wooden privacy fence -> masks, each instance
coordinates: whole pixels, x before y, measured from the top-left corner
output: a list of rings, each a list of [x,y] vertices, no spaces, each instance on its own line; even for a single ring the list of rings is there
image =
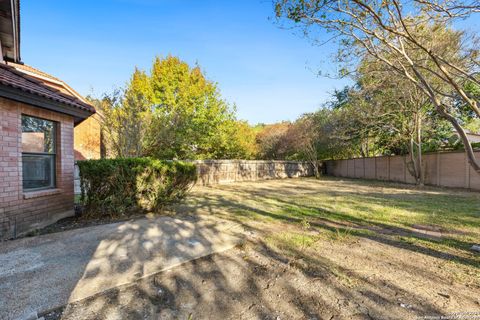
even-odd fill
[[[313,176],[313,168],[309,163],[297,161],[251,160],[199,160],[197,161],[191,161],[196,164],[198,179],[197,184],[204,185],[209,185],[245,181],[287,178]],[[75,164],[75,194],[80,194],[80,182],[78,166]]]
[[[197,169],[198,180],[197,184],[207,185],[246,181],[300,177],[313,176],[313,170],[311,165],[307,162],[291,161],[257,160],[200,160],[195,162]]]
[[[408,183],[415,183],[415,179],[410,174],[406,165],[408,156],[383,156],[381,157],[374,157],[326,161],[326,173],[333,176],[342,177],[370,179]],[[425,184],[437,186],[463,188],[476,190],[480,190],[480,175],[473,170],[469,164],[465,152],[447,152],[429,153],[423,155],[423,167],[425,174]],[[476,152],[476,156],[480,156],[480,152]]]

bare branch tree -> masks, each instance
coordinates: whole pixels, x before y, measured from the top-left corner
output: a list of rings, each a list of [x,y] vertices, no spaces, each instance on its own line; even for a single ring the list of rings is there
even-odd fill
[[[359,58],[367,55],[382,63],[392,71],[406,79],[426,95],[438,113],[454,127],[462,141],[472,168],[480,174],[480,161],[476,158],[459,114],[459,107],[467,107],[475,116],[480,118],[479,97],[472,96],[466,88],[470,85],[480,86],[479,42],[475,36],[453,28],[457,20],[468,18],[480,11],[480,1],[476,0],[467,1],[453,0],[413,0],[409,1],[391,0],[274,0],[277,17],[291,19],[307,33],[313,34],[317,32],[320,38],[326,30],[329,37],[334,36],[341,44],[341,50],[338,56],[339,61],[349,68],[358,66]]]

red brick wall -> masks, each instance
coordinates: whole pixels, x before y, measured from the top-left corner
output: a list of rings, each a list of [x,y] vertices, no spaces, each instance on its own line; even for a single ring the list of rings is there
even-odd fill
[[[76,126],[74,130],[74,144],[75,160],[96,159],[101,159],[101,134],[100,117],[98,113],[97,113],[83,121],[83,122]]]
[[[49,111],[6,99],[0,98],[0,238],[10,238],[36,228],[47,225],[67,216],[73,215],[74,194],[73,189],[74,178],[73,117],[66,115]],[[58,122],[57,132],[56,189],[31,192],[23,192],[22,183],[22,163],[21,155],[22,151],[21,136],[21,114],[38,117]]]

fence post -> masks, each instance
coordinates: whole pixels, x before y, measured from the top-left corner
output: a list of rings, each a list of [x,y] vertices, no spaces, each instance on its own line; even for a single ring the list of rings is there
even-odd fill
[[[366,164],[365,159],[366,159],[364,156],[363,161],[363,177],[365,180],[366,176]]]
[[[466,153],[464,155],[466,168],[465,169],[465,188],[470,189],[470,167]]]
[[[441,176],[440,159],[440,153],[441,152],[437,151],[436,156],[436,176],[437,186],[440,186],[441,184]]]
[[[386,180],[391,181],[390,166],[390,156],[387,156],[388,162],[387,160],[387,165],[388,179]]]
[[[351,160],[353,161],[353,177],[351,178],[355,178],[355,177],[357,174],[355,167],[355,159]]]

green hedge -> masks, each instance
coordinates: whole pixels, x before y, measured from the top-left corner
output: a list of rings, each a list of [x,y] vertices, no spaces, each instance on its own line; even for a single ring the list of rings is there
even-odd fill
[[[119,159],[109,159],[77,161],[80,172],[81,194],[81,201],[88,215],[125,215],[139,210],[144,211],[156,211],[164,205],[183,198],[187,192],[196,181],[196,169],[194,164],[177,161],[164,161],[148,158],[124,158]]]

